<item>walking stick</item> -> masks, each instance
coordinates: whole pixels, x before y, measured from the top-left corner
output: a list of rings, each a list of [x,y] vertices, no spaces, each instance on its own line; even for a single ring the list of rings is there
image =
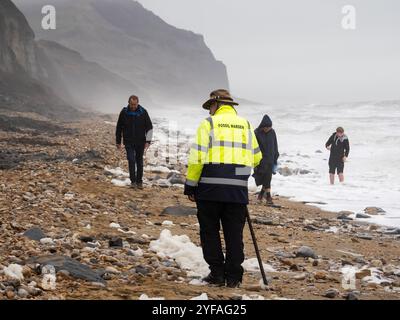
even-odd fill
[[[259,266],[261,273],[264,285],[268,286],[268,283],[263,265],[263,264],[259,250],[257,243],[255,234],[250,217],[249,212],[247,206],[246,209],[246,214],[249,227],[252,238],[253,243],[255,248],[256,255],[258,260]]]

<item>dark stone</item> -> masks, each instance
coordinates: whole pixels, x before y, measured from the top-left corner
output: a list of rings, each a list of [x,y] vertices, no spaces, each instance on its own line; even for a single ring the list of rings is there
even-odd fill
[[[372,217],[366,214],[358,213],[356,214],[356,218],[361,219],[367,219]]]
[[[176,174],[178,173],[171,172],[167,177],[168,181],[172,184],[185,184],[185,178],[180,174]]]
[[[87,243],[89,242],[93,242],[95,239],[93,237],[89,236],[81,236],[79,239],[83,242]]]
[[[180,206],[174,206],[165,208],[162,212],[161,214],[164,215],[183,216],[196,215],[197,215],[197,209],[193,207],[178,205]]]
[[[112,247],[118,247],[122,248],[123,246],[123,240],[120,238],[113,238],[109,240],[109,246]]]
[[[31,240],[38,241],[39,241],[43,238],[46,238],[46,236],[40,228],[36,227],[30,229],[26,231],[25,231],[23,235]]]
[[[345,297],[346,300],[359,300],[359,298],[357,294],[353,292],[349,292]]]
[[[338,214],[337,219],[342,220],[350,220],[348,221],[354,220],[350,217],[348,216],[352,214],[352,212],[349,212],[345,211],[343,212],[339,212],[339,216]]]
[[[333,289],[329,289],[325,292],[324,296],[328,298],[333,299],[339,296],[339,291],[337,289],[331,288]]]
[[[400,233],[400,228],[397,228],[393,229],[389,229],[384,231],[383,233],[389,235],[399,235]]]
[[[321,205],[327,205],[327,203],[318,201],[304,201],[300,202],[307,205],[308,204],[314,205],[312,204]]]
[[[150,273],[150,270],[146,267],[142,266],[138,266],[135,268],[135,272],[139,274],[146,275]]]
[[[349,265],[353,266],[353,263],[347,260],[343,260],[341,261],[342,265],[342,266]]]
[[[40,264],[41,266],[50,265],[54,266],[57,272],[61,270],[65,270],[69,272],[70,276],[75,278],[84,280],[92,282],[96,282],[105,283],[105,282],[97,272],[93,271],[90,267],[79,262],[78,261],[66,256],[51,255],[47,256],[35,257],[28,260],[26,264]]]
[[[296,264],[294,264],[290,266],[290,270],[293,271],[299,271],[303,268],[301,268]]]
[[[299,248],[296,254],[296,257],[302,257],[306,258],[310,257],[315,259],[318,258],[314,251],[309,247],[305,246],[301,246],[303,247]]]
[[[317,227],[316,227],[313,225],[306,225],[303,229],[307,231],[318,231],[321,229]]]
[[[146,239],[139,237],[129,237],[125,239],[127,240],[126,241],[132,244],[138,244],[145,245],[150,243],[151,242],[147,239]]]
[[[367,262],[364,258],[360,257],[356,257],[352,260],[355,262],[362,265],[367,265]]]

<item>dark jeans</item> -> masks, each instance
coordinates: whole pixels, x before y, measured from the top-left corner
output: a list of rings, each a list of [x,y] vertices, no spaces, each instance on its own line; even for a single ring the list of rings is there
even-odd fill
[[[129,165],[129,167],[130,179],[132,183],[142,183],[143,179],[143,163],[144,149],[144,145],[128,144],[126,144],[125,147],[127,153],[127,157]]]
[[[208,263],[212,275],[218,277],[225,277],[226,279],[242,281],[243,271],[242,265],[244,258],[243,230],[246,222],[246,204],[241,204],[205,201],[197,201],[198,215],[197,215],[200,226],[200,236],[204,259]],[[222,222],[226,251],[225,259],[223,254],[220,235],[220,226]]]

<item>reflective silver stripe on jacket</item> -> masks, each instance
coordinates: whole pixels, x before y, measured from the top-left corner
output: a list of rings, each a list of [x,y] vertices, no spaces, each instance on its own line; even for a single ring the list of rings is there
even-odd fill
[[[186,180],[185,184],[189,186],[194,187],[198,186],[198,182],[196,181],[190,180]]]
[[[235,170],[235,174],[239,176],[250,176],[252,172],[252,167],[237,167]]]
[[[243,180],[236,179],[220,178],[215,178],[203,177],[202,179],[201,177],[200,183],[207,184],[229,185],[234,186],[248,187],[248,182]]]
[[[207,153],[208,151],[208,147],[206,147],[199,145],[195,143],[194,143],[191,148],[197,151],[199,151]]]

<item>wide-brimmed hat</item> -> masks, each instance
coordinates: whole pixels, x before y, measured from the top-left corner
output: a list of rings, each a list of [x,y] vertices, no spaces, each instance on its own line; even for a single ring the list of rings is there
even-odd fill
[[[203,105],[203,109],[210,110],[211,104],[215,102],[223,103],[227,103],[228,105],[237,106],[240,104],[236,102],[232,99],[232,98],[228,90],[222,89],[221,89],[213,91],[210,95],[210,99],[206,101]]]

